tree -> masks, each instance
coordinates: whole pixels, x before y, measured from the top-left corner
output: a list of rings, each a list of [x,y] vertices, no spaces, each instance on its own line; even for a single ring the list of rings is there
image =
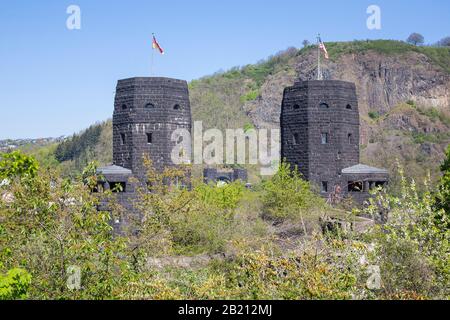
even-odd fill
[[[34,175],[28,174],[28,170],[13,170],[19,173],[4,189],[12,196],[13,201],[3,201],[0,197],[0,300],[4,295],[6,299],[20,298],[25,294],[32,299],[106,299],[112,297],[114,288],[119,286],[124,271],[128,270],[126,260],[119,258],[124,256],[124,240],[117,236],[113,236],[110,222],[115,211],[105,212],[97,210],[100,194],[95,197],[81,179],[74,180],[62,179],[54,172],[47,170],[40,170]],[[0,164],[0,170],[10,172],[9,168],[30,168],[22,165],[13,166],[7,161],[4,166]],[[74,288],[68,285],[74,277],[72,270],[79,270],[79,280]],[[30,273],[32,280],[30,285],[28,274],[16,269],[18,266]],[[30,158],[30,162],[34,164],[34,159]]]
[[[421,34],[417,33],[412,33],[407,39],[406,41],[409,43],[417,46],[418,45],[423,45],[424,43],[424,38]]]
[[[446,36],[448,37],[445,37],[439,41],[438,42],[438,46],[449,47],[450,47],[450,36]]]
[[[302,43],[303,47],[306,47],[310,45],[310,42],[309,41],[305,39],[305,41],[304,39]]]
[[[0,156],[0,179],[10,179],[14,178],[18,176],[27,176],[34,177],[36,174],[38,169],[38,165],[37,161],[33,158],[23,154],[18,151],[14,151],[14,152],[2,154]]]

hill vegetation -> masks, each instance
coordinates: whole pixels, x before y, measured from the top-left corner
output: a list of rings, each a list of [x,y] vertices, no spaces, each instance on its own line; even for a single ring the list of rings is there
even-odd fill
[[[358,54],[370,51],[374,51],[386,55],[400,55],[409,52],[414,52],[426,55],[426,56],[432,60],[434,64],[440,67],[445,71],[450,73],[450,47],[419,46],[415,46],[401,41],[387,40],[378,40],[374,41],[364,41],[342,42],[331,42],[327,43],[327,48],[330,53],[330,59],[336,60],[343,55],[348,54]]]

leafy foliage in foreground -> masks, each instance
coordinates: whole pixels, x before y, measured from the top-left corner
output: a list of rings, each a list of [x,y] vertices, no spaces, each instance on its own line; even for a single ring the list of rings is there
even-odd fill
[[[38,164],[36,160],[31,157],[26,156],[21,153],[17,151],[12,152],[3,154],[0,158],[0,179],[12,179],[18,176],[24,176],[33,177],[36,175],[38,168]]]
[[[446,158],[441,166],[442,176],[436,197],[435,201],[435,205],[436,209],[440,210],[438,216],[445,215],[447,222],[447,227],[450,228],[450,221],[449,223],[450,217],[450,146],[448,146],[446,154]]]
[[[28,291],[29,297],[40,299],[100,298],[110,298],[111,288],[118,279],[115,275],[122,266],[122,262],[119,258],[119,253],[123,246],[121,241],[112,237],[109,212],[97,212],[97,201],[83,183],[64,180],[47,172],[40,171],[38,175],[21,174],[13,180],[13,176],[6,177],[12,182],[3,190],[3,200],[0,204],[0,220],[1,224],[0,241],[0,258],[2,269],[22,268],[31,274],[32,282]],[[68,270],[71,266],[79,267],[82,274],[83,291],[70,291],[67,286]],[[22,168],[18,172],[24,172],[27,164],[34,161],[30,158],[26,161],[19,161],[15,164]]]
[[[283,237],[276,232],[278,223],[294,224],[307,219],[312,208],[324,215],[334,210],[323,203],[300,178],[297,173],[284,165],[275,177],[252,190],[248,190],[238,183],[220,187],[193,181],[191,190],[177,184],[190,168],[171,168],[160,174],[155,172],[149,163],[149,190],[141,190],[139,205],[143,213],[136,221],[134,232],[126,237],[112,236],[111,220],[124,213],[110,193],[93,196],[90,190],[95,181],[95,164],[85,169],[83,175],[73,180],[65,180],[45,170],[39,170],[36,175],[26,174],[24,163],[34,162],[31,158],[17,165],[19,170],[7,177],[10,183],[0,186],[0,299],[308,299],[449,299],[450,260],[448,219],[443,210],[436,208],[435,194],[428,184],[423,195],[417,194],[415,184],[401,176],[403,187],[401,195],[396,197],[379,190],[363,213],[375,216],[382,213],[388,217],[387,223],[375,226],[364,234],[357,234],[350,230],[341,233],[325,234],[305,228],[305,233],[300,237]],[[78,267],[81,272],[80,288],[68,287],[72,276],[71,267]],[[110,212],[96,211],[100,196],[110,200]],[[277,216],[277,221],[267,219],[265,205]],[[379,286],[368,286],[372,276],[379,276]],[[373,266],[379,267],[380,275],[371,272]],[[187,261],[204,261],[195,266]]]
[[[31,276],[26,270],[15,268],[8,271],[6,275],[0,274],[0,300],[7,300],[22,299],[26,298],[28,289],[31,283]]]
[[[380,192],[375,199],[371,199],[371,203],[366,212],[376,216],[381,211],[389,214],[386,224],[375,227],[373,234],[376,245],[375,259],[383,273],[384,294],[388,297],[400,297],[405,293],[420,297],[429,298],[438,297],[442,298],[449,297],[450,273],[450,230],[448,226],[448,217],[434,207],[434,199],[428,183],[429,178],[425,181],[426,187],[424,194],[419,196],[414,181],[407,181],[400,168],[400,175],[402,179],[402,191],[399,197],[390,196]]]

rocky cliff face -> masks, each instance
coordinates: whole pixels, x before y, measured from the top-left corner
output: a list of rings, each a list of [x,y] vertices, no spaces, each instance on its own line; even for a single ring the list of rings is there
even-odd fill
[[[432,60],[423,54],[411,51],[396,55],[388,55],[372,51],[355,54],[345,54],[339,57],[336,61],[328,60],[323,61],[323,73],[325,79],[345,80],[356,84],[359,101],[359,107],[362,118],[370,112],[377,112],[381,115],[385,114],[399,104],[408,101],[413,101],[418,105],[437,108],[443,111],[448,111],[450,104],[450,74],[434,64]],[[315,50],[310,50],[293,59],[291,67],[295,68],[295,74],[282,71],[268,77],[261,89],[261,94],[257,100],[248,102],[243,108],[258,127],[278,127],[281,100],[284,87],[292,84],[297,79],[308,80],[316,78],[317,56]]]

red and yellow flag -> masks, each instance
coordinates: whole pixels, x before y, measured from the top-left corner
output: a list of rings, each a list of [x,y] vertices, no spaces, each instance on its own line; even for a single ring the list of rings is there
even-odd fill
[[[164,51],[162,47],[160,46],[155,37],[155,35],[153,35],[152,47],[153,49],[157,49],[162,55],[164,55]]]
[[[326,59],[329,59],[329,56],[325,45],[322,41],[320,37],[319,38],[319,47],[324,53]]]

